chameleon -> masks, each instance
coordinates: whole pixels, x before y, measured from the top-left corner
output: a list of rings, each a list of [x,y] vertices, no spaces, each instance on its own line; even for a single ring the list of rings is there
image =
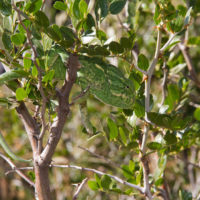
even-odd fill
[[[91,94],[96,98],[102,102],[109,105],[120,108],[125,109],[129,109],[133,108],[134,103],[135,99],[135,92],[134,85],[132,81],[124,77],[123,73],[115,66],[105,62],[99,58],[92,58],[84,56],[80,56],[79,59],[81,67],[77,75],[78,79],[78,83],[81,87],[83,91],[88,89]],[[90,122],[86,107],[86,101],[84,101],[78,105],[80,105],[80,109],[82,122],[85,128],[89,134],[93,133],[92,123]]]
[[[32,160],[31,159],[29,160],[24,159],[19,157],[16,155],[15,155],[6,142],[1,132],[0,133],[0,144],[1,146],[8,155],[14,160],[16,160],[22,162],[31,162]]]
[[[135,91],[134,86],[132,81],[124,77],[123,73],[115,66],[105,62],[99,58],[92,58],[84,56],[81,56],[79,59],[81,66],[80,70],[78,72],[78,83],[83,90],[89,88],[89,92],[96,98],[102,102],[106,104],[124,109],[129,109],[133,108],[135,97]]]

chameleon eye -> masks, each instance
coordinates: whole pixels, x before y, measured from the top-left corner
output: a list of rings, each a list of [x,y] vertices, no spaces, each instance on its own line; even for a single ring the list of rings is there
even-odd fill
[[[129,86],[126,86],[127,89],[129,89]]]

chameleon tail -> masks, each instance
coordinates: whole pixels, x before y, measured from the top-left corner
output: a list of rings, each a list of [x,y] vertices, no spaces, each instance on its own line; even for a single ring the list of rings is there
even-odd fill
[[[0,144],[1,146],[4,150],[12,159],[22,162],[30,162],[33,160],[26,160],[22,158],[21,158],[14,154],[6,142],[2,134],[1,133],[0,131]]]

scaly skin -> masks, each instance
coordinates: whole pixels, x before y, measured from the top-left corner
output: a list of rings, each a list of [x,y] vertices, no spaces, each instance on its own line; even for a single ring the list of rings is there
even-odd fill
[[[81,64],[81,68],[78,73],[78,83],[82,88],[83,89],[89,88],[90,93],[96,97],[98,99],[104,103],[113,106],[125,109],[129,109],[133,108],[135,93],[134,86],[131,80],[128,79],[124,77],[121,71],[116,67],[112,65],[105,62],[98,58],[92,58],[81,56],[79,60]]]

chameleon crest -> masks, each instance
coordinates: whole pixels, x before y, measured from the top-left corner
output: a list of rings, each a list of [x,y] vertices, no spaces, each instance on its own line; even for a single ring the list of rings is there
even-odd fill
[[[101,60],[102,59],[85,57],[80,57],[79,60],[81,64],[81,68],[78,73],[78,82],[80,86],[84,89],[89,88],[90,93],[96,97],[98,99],[104,103],[125,109],[133,108],[135,92],[134,86],[131,80],[125,78],[121,71],[116,67]]]

